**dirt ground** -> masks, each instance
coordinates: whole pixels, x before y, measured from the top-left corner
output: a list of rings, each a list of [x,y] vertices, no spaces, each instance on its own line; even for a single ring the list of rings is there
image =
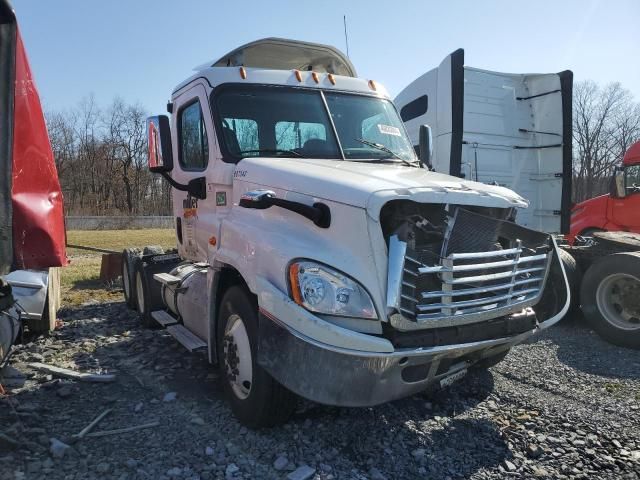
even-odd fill
[[[247,430],[234,419],[223,397],[217,371],[200,355],[189,353],[164,331],[142,329],[136,316],[120,301],[67,307],[60,313],[64,325],[53,334],[19,346],[0,379],[8,391],[0,401],[0,479],[89,479],[93,478],[140,479],[283,478],[295,479],[496,478],[640,478],[640,353],[607,345],[579,322],[567,320],[511,352],[503,362],[489,371],[476,372],[448,389],[431,396],[420,395],[373,408],[334,408],[303,401],[293,419],[283,426],[261,431]],[[115,382],[100,384],[61,379],[29,367],[34,361],[88,372],[116,374]],[[101,436],[73,437],[105,410],[111,409],[92,433],[151,424],[149,428]]]

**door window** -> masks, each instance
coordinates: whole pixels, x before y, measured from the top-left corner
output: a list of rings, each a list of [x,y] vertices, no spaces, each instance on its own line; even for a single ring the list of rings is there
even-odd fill
[[[208,142],[205,125],[199,101],[197,100],[181,110],[179,117],[180,150],[179,155],[180,165],[186,170],[202,170],[207,167],[208,159]]]

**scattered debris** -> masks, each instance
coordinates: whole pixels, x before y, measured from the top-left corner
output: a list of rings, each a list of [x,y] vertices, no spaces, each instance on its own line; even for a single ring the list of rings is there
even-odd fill
[[[289,462],[288,461],[287,457],[281,455],[274,461],[273,465],[276,470],[284,470],[287,466]]]
[[[55,438],[50,438],[50,451],[51,455],[55,458],[63,458],[67,452],[71,447],[65,443]]]
[[[151,422],[146,424],[135,426],[118,429],[89,433],[85,435],[88,437],[98,437],[126,433],[138,430],[156,427],[161,424],[157,421]]]
[[[306,480],[310,478],[314,475],[316,470],[306,465],[304,465],[291,472],[287,477],[288,480]]]
[[[169,392],[164,395],[163,400],[165,402],[171,402],[176,400],[177,394],[176,392]]]
[[[38,370],[47,372],[60,377],[89,382],[96,382],[100,383],[105,382],[115,382],[116,376],[112,374],[93,374],[82,372],[36,362],[33,363],[29,363],[29,366]]]
[[[89,424],[77,434],[74,436],[78,439],[81,439],[91,431],[103,418],[111,412],[111,409],[107,409],[99,415]]]

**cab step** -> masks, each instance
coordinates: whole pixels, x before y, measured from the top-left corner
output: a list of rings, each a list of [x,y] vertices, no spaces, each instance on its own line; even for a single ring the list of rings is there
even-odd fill
[[[180,283],[181,279],[175,276],[168,273],[155,273],[153,276],[154,279],[162,284],[169,286],[174,286]]]
[[[151,317],[158,322],[161,326],[167,327],[178,323],[177,319],[170,314],[164,310],[159,310],[151,312]]]
[[[171,325],[166,328],[167,331],[186,348],[191,352],[202,350],[207,348],[207,344],[187,329],[181,324],[174,324],[176,325]]]

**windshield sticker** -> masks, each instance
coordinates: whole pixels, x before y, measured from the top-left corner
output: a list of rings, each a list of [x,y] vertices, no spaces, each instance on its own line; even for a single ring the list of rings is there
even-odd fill
[[[399,128],[393,126],[381,124],[378,124],[377,126],[381,134],[391,135],[398,136],[402,136]]]

